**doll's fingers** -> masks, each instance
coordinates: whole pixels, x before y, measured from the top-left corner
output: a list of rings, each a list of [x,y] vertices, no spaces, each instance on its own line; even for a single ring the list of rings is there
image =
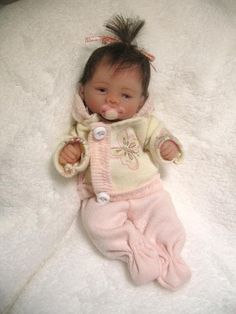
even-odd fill
[[[74,161],[70,158],[66,156],[64,156],[60,158],[59,161],[60,163],[64,165],[68,163],[73,163]]]
[[[162,157],[167,160],[172,160],[178,156],[178,152],[180,151],[177,150],[172,150],[170,153],[166,154],[162,154]]]
[[[73,152],[73,145],[71,144],[67,144],[65,148],[64,149],[65,152]]]
[[[63,152],[64,158],[71,159],[72,161],[75,157],[75,154],[72,152],[66,147],[66,148]]]
[[[67,162],[66,159],[61,156],[60,155],[59,162],[60,164],[64,166]]]
[[[162,158],[166,160],[171,160],[172,158],[173,157],[169,154],[161,154]]]
[[[166,153],[167,154],[171,152],[172,151],[172,147],[168,145],[163,146],[165,147],[161,147],[162,152]]]
[[[161,145],[166,148],[167,148],[176,146],[177,145],[173,142],[174,141],[168,140],[166,141]]]
[[[76,158],[80,156],[81,152],[80,147],[79,148],[78,144],[71,144],[66,147],[66,152],[70,157],[75,156]]]
[[[77,156],[79,153],[80,155],[81,150],[80,152],[80,148],[79,144],[75,143],[74,145],[68,145],[68,150],[72,153]]]
[[[168,145],[164,145],[164,143],[162,147],[161,145],[161,154],[166,155],[170,154],[172,151],[172,147]]]
[[[174,148],[174,151],[172,148],[171,150],[167,149],[168,150],[161,151],[161,155],[163,159],[168,160],[173,160],[177,154],[177,150],[176,152]]]
[[[173,158],[177,156],[179,152],[179,149],[177,145],[175,143],[171,148],[171,150],[170,155],[171,153],[173,157],[174,156]]]
[[[74,145],[70,144],[68,146],[67,144],[66,151],[67,155],[72,158],[74,158],[72,157],[78,158],[80,157],[81,153],[80,149],[78,145]]]
[[[174,159],[175,158],[175,154],[171,153],[167,153],[169,154],[161,154],[162,158],[166,160],[170,160],[169,161]]]
[[[61,153],[61,157],[68,163],[73,163],[77,161],[77,157],[72,153],[66,149]]]
[[[168,148],[169,147],[169,143],[167,142],[165,142],[161,144],[161,149],[164,150]]]
[[[161,151],[166,154],[177,154],[179,150],[178,146],[172,141],[166,141],[166,143],[165,141],[161,147]]]

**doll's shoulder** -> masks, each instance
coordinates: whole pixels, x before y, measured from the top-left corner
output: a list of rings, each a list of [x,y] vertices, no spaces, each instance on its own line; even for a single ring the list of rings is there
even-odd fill
[[[154,128],[159,127],[163,125],[163,123],[158,117],[156,114],[152,113],[153,114],[148,114],[146,117],[148,126],[151,128]]]

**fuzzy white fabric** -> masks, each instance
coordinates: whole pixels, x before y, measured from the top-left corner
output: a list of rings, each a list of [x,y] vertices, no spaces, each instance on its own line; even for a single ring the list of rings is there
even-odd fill
[[[21,0],[0,9],[0,53],[1,161],[0,256],[0,312],[16,314],[122,313],[209,314],[236,314],[236,241],[235,237],[236,219],[235,205],[236,167],[236,92],[235,58],[236,54],[236,2],[232,0],[219,1],[185,0],[121,0],[117,1],[103,0],[40,0]],[[146,20],[146,26],[139,38],[140,45],[156,56],[157,74],[153,70],[151,88],[155,96],[157,113],[173,133],[183,141],[186,153],[185,163],[179,166],[166,166],[161,169],[164,184],[171,194],[179,216],[186,228],[187,240],[183,255],[193,271],[193,277],[185,287],[174,293],[164,290],[154,283],[139,287],[132,285],[125,267],[121,262],[108,260],[99,254],[90,243],[80,223],[78,211],[79,203],[74,179],[66,179],[57,174],[53,166],[51,157],[59,141],[69,131],[71,107],[76,82],[83,66],[95,45],[84,45],[85,36],[103,34],[103,23],[115,13],[140,16]]]

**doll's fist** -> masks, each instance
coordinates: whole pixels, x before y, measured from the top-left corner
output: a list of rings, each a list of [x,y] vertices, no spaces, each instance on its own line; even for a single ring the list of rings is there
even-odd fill
[[[160,150],[161,157],[166,160],[170,161],[177,157],[179,154],[179,149],[177,145],[172,141],[171,140],[167,140],[161,145]]]
[[[59,163],[64,166],[64,165],[68,163],[73,164],[80,160],[81,155],[81,151],[80,144],[78,143],[69,143],[71,144],[67,144],[62,150],[59,156]]]

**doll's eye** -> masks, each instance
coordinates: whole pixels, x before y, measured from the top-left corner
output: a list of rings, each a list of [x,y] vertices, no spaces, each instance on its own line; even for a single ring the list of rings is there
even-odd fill
[[[101,93],[105,93],[106,91],[106,89],[104,88],[97,88],[97,92],[98,91]]]
[[[122,95],[125,99],[129,99],[133,97],[132,96],[128,94],[122,94]]]

